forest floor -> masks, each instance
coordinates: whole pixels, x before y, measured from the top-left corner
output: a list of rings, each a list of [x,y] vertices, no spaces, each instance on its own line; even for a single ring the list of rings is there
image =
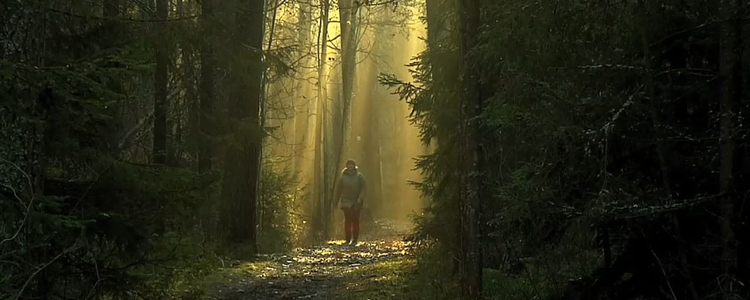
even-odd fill
[[[409,243],[403,241],[403,235],[408,232],[408,225],[387,221],[380,221],[363,235],[358,246],[343,246],[343,240],[331,241],[324,245],[300,248],[288,253],[264,255],[255,261],[236,264],[227,270],[221,281],[212,288],[210,299],[237,300],[264,299],[400,299],[409,298],[410,291],[408,281],[410,274],[414,272],[415,260],[410,256]]]

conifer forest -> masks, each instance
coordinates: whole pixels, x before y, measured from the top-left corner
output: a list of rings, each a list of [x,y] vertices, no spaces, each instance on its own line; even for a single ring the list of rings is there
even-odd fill
[[[750,300],[750,104],[750,2],[739,0],[6,0],[0,0],[0,300],[67,299],[141,300],[404,299],[451,300]]]

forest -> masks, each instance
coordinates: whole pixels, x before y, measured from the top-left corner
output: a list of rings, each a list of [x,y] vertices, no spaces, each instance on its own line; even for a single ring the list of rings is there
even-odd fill
[[[81,0],[1,0],[0,5],[0,299],[508,299],[531,300],[750,300],[750,158],[750,119],[750,35],[750,2],[736,0]]]

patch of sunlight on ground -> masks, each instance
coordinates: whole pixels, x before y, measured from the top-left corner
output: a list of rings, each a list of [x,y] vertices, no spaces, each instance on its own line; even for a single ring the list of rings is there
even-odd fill
[[[250,262],[244,263],[240,266],[238,268],[234,269],[234,273],[238,275],[243,274],[241,275],[246,275],[250,274],[261,277],[265,274],[271,272],[275,271],[277,266],[274,262],[268,261],[259,261],[257,262]]]
[[[334,299],[338,300],[361,299],[415,299],[409,286],[409,279],[415,272],[416,263],[414,259],[410,258],[403,258],[397,260],[385,261],[359,267],[346,276]]]
[[[346,240],[329,240],[328,242],[327,240],[327,245],[344,245],[345,241]]]
[[[294,249],[292,252],[259,255],[257,260],[244,262],[235,261],[220,269],[207,284],[211,287],[210,294],[214,295],[214,299],[246,299],[245,293],[252,290],[257,299],[299,299],[303,297],[311,299],[419,299],[424,297],[404,297],[408,292],[421,289],[409,289],[405,286],[416,286],[408,278],[414,276],[416,263],[408,251],[414,246],[397,238],[386,240],[365,240],[354,246],[343,245],[343,240],[333,240],[321,245]]]

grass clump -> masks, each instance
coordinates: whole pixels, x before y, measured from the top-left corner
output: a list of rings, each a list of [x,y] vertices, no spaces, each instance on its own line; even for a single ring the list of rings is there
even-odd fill
[[[412,285],[411,282],[416,270],[416,260],[412,258],[403,258],[395,260],[380,262],[360,267],[345,276],[337,294],[336,300],[373,299],[416,299],[420,298]]]

